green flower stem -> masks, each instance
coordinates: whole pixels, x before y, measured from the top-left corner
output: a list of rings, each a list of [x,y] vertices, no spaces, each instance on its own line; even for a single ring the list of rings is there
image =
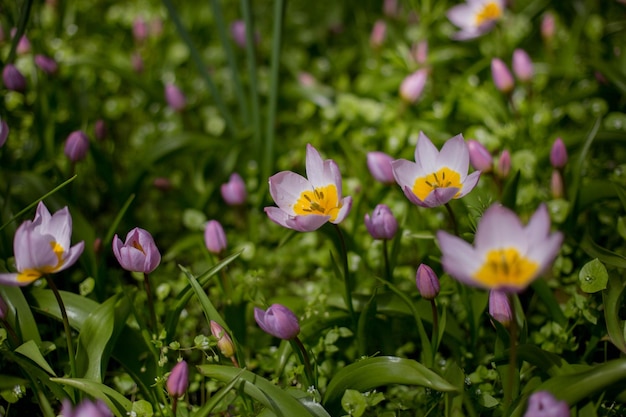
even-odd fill
[[[437,348],[439,341],[438,342],[439,334],[439,326],[438,311],[435,300],[431,298],[430,302],[432,311],[433,322],[432,320],[432,333],[431,342],[433,350],[433,360],[436,353]]]
[[[305,374],[307,381],[308,386],[312,386],[317,387],[317,382],[311,364],[310,358],[306,349],[301,340],[297,336],[293,339],[289,340],[293,350],[298,354],[300,360],[303,364],[305,368]]]
[[[456,218],[452,209],[449,203],[445,203],[445,207],[448,213],[452,226],[454,234],[454,235],[459,236],[458,224],[456,220]]]
[[[388,246],[387,241],[385,238],[383,241],[383,253],[385,272],[386,277],[387,281],[391,282],[393,281],[392,276],[392,272],[388,254]]]
[[[513,294],[507,294],[509,304],[511,308],[510,342],[509,351],[509,367],[507,388],[504,393],[504,402],[505,410],[508,410],[512,402],[514,395],[515,377],[517,369],[517,340],[518,326],[516,314],[515,302]]]
[[[68,352],[70,365],[70,377],[73,378],[77,377],[76,370],[75,352],[72,340],[71,329],[69,324],[69,320],[67,314],[63,301],[59,292],[53,280],[50,275],[46,275],[45,277],[48,285],[51,289],[56,299],[60,309],[63,324],[65,333]]]
[[[246,30],[246,57],[248,69],[249,84],[249,95],[251,106],[252,127],[255,155],[261,155],[261,135],[262,129],[261,125],[260,108],[258,89],[258,78],[256,66],[256,56],[255,49],[254,28],[250,0],[241,0],[241,8]],[[263,161],[257,161],[260,165]]]
[[[335,224],[333,224],[338,234],[340,243],[341,255],[343,265],[343,269],[345,292],[344,296],[346,305],[350,314],[355,330],[356,328],[356,324],[357,322],[353,305],[352,296],[352,286],[350,277],[350,273],[348,263],[348,256],[347,249],[343,235],[339,226]]]
[[[173,416],[176,416],[177,410],[178,397],[174,397],[172,403],[172,410]]]
[[[8,321],[3,318],[0,318],[0,322],[10,336],[12,343],[13,341],[12,345],[16,347],[19,345],[19,339],[15,331]]]
[[[34,2],[33,0],[27,0],[23,2],[22,7],[20,11],[19,20],[17,26],[16,32],[12,42],[10,51],[6,62],[11,63],[14,61],[18,44],[22,36],[25,32],[31,9]]]
[[[156,334],[157,332],[158,321],[157,320],[154,304],[154,297],[151,288],[149,277],[148,273],[144,273],[144,287],[147,295],[148,307],[150,312],[151,324],[152,331]]]

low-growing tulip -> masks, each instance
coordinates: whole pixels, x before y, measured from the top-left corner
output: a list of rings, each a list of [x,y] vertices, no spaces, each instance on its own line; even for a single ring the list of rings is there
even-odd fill
[[[558,400],[548,391],[537,391],[530,396],[528,400],[528,405],[524,417],[570,417],[570,412],[569,407],[567,402]]]
[[[211,220],[206,223],[205,228],[204,234],[205,244],[210,253],[219,254],[226,249],[227,245],[227,239],[223,228],[221,224],[216,220]]]
[[[124,243],[118,238],[117,234],[114,236],[112,246],[114,255],[122,267],[127,270],[133,272],[140,272],[148,274],[157,268],[161,260],[161,256],[152,236],[149,232],[143,229],[136,227],[129,232]]]
[[[502,92],[506,94],[510,93],[513,89],[514,85],[514,80],[512,75],[506,65],[501,59],[497,58],[493,58],[491,62],[491,68],[492,76],[494,83],[498,89]]]
[[[403,81],[400,86],[399,91],[400,96],[405,102],[410,103],[415,103],[420,97],[422,93],[426,83],[428,74],[428,70],[426,68],[422,68],[407,76]]]
[[[257,323],[262,330],[275,337],[285,340],[290,340],[296,338],[300,331],[299,321],[296,315],[288,308],[280,304],[274,304],[265,311],[257,307],[254,310],[254,316]]]
[[[170,108],[176,111],[181,111],[185,108],[187,103],[186,98],[182,91],[174,84],[169,83],[166,84],[164,89],[166,101]]]
[[[228,334],[222,326],[211,319],[210,323],[210,327],[212,335],[218,339],[217,346],[220,351],[224,357],[229,358],[233,357],[235,353],[234,345],[232,340]]]
[[[561,169],[565,166],[568,160],[568,155],[566,147],[562,139],[559,136],[554,142],[550,152],[550,161],[553,167]]]
[[[26,90],[26,79],[18,69],[13,64],[7,63],[3,69],[2,76],[5,87],[9,90],[23,92]]]
[[[553,14],[548,12],[543,15],[541,23],[541,34],[544,41],[549,42],[553,39],[555,33],[555,29],[556,25],[555,22],[555,18]]]
[[[37,54],[34,58],[35,64],[44,72],[49,75],[53,75],[57,73],[58,69],[58,65],[56,61],[52,58],[42,54]]]
[[[512,312],[510,303],[508,297],[507,293],[501,291],[493,290],[489,292],[489,313],[496,321],[500,322],[503,326],[507,327],[511,324],[512,320]]]
[[[509,150],[503,150],[501,153],[495,168],[495,173],[501,178],[506,178],[510,172],[511,166],[511,156]]]
[[[41,201],[37,207],[34,221],[27,220],[20,225],[14,234],[14,254],[17,273],[0,273],[0,284],[16,286],[25,286],[35,281],[46,274],[56,273],[66,269],[73,265],[84,250],[84,240],[71,247],[72,220],[67,206],[52,215]]]
[[[62,403],[62,407],[60,413],[62,417],[113,417],[113,413],[109,408],[104,401],[98,399],[98,400],[93,401],[86,399],[75,407],[74,408],[68,399],[64,399]]]
[[[370,36],[370,46],[375,49],[377,49],[381,47],[386,37],[387,26],[384,20],[377,20],[374,24]]]
[[[66,140],[64,151],[65,155],[73,162],[77,162],[83,160],[87,155],[89,148],[89,140],[86,134],[83,131],[79,130],[71,133]]]
[[[493,158],[491,154],[484,145],[479,142],[475,140],[468,140],[467,142],[469,153],[470,162],[474,169],[481,171],[482,173],[486,173],[491,171],[493,167]]]
[[[393,184],[395,181],[391,163],[393,162],[394,158],[383,152],[377,151],[367,153],[367,165],[370,173],[374,178],[376,180],[384,184]]]
[[[424,264],[420,264],[417,270],[416,277],[416,285],[423,299],[432,300],[439,294],[440,288],[440,283],[438,278],[434,271],[429,266]]]
[[[392,240],[398,230],[398,223],[390,209],[386,204],[378,204],[375,208],[371,216],[369,214],[365,214],[364,222],[369,233],[374,239],[387,240]]]
[[[515,75],[519,80],[523,82],[527,82],[531,80],[533,76],[534,71],[532,61],[530,57],[526,51],[518,48],[514,50],[512,61],[512,65],[513,71]]]
[[[245,203],[247,197],[247,193],[245,183],[242,178],[238,173],[232,173],[229,178],[228,182],[221,185],[220,190],[222,197],[227,204],[233,206],[237,206],[241,205]]]
[[[495,24],[504,14],[505,0],[467,0],[466,3],[457,5],[447,11],[447,17],[453,24],[460,28],[460,31],[455,34],[453,38],[459,40],[467,40],[475,38],[482,35],[492,29]]]
[[[103,119],[99,119],[95,122],[94,127],[94,132],[96,139],[101,141],[105,139],[107,134],[107,128],[106,123]]]
[[[175,365],[167,379],[166,385],[168,393],[171,397],[177,398],[183,396],[189,385],[189,376],[188,365],[186,361],[182,360]]]

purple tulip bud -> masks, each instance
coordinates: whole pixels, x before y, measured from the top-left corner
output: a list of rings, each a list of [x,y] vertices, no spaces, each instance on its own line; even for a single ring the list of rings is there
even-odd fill
[[[274,304],[265,311],[259,308],[255,307],[254,312],[254,316],[257,323],[262,330],[275,337],[285,340],[290,340],[296,338],[300,331],[299,321],[296,315],[288,308],[280,304]]]
[[[6,64],[3,70],[2,75],[3,81],[6,88],[13,91],[24,92],[26,88],[26,79],[16,67],[12,64]]]
[[[469,140],[467,141],[469,152],[470,162],[474,169],[478,170],[484,173],[490,172],[493,167],[493,158],[491,154],[484,145],[479,142],[475,140]]]
[[[511,324],[512,320],[512,312],[510,303],[508,297],[507,293],[502,291],[498,291],[492,290],[489,294],[489,313],[496,321],[500,322],[503,326],[507,327]]]
[[[428,40],[423,40],[413,45],[411,51],[411,55],[417,64],[422,64],[426,63],[428,53]]]
[[[143,60],[140,53],[136,52],[134,52],[131,56],[131,65],[133,70],[137,73],[142,73],[144,69],[144,65]]]
[[[533,64],[531,59],[527,52],[522,49],[515,49],[513,54],[512,63],[513,72],[518,79],[523,82],[527,82],[531,80],[533,76]]]
[[[71,401],[65,398],[62,402],[61,415],[64,417],[113,417],[113,413],[106,404],[101,400],[92,401],[87,399],[83,401],[74,408],[72,406]]]
[[[506,178],[510,172],[511,164],[511,156],[508,150],[504,150],[500,155],[498,162],[495,168],[495,173],[501,178]]]
[[[10,128],[5,120],[0,120],[0,148],[3,147],[7,140]]]
[[[29,53],[31,49],[31,45],[29,40],[28,39],[24,33],[20,38],[17,45],[16,52],[19,55],[23,55]],[[17,28],[12,28],[11,31],[11,38],[14,38],[17,32]]]
[[[384,0],[383,7],[383,14],[386,16],[393,18],[397,17],[399,15],[398,0]]]
[[[5,318],[8,311],[8,305],[7,305],[5,300],[0,295],[0,319],[4,319]]]
[[[403,100],[408,103],[413,103],[417,101],[420,97],[422,93],[426,83],[428,74],[428,71],[425,67],[416,71],[405,78],[401,84],[399,90],[400,95]]]
[[[64,152],[67,157],[73,162],[77,162],[83,160],[87,155],[89,147],[89,140],[86,134],[83,131],[79,130],[71,133],[68,137],[65,144]]]
[[[107,134],[107,127],[105,122],[103,119],[99,119],[95,122],[94,127],[94,132],[96,139],[101,141],[105,139]]]
[[[555,16],[549,12],[544,14],[541,23],[541,34],[543,39],[548,42],[551,41],[554,36],[555,32]]]
[[[163,191],[168,191],[172,189],[173,187],[172,183],[168,178],[162,177],[158,177],[154,179],[153,184],[158,190]]]
[[[205,244],[210,253],[219,254],[227,248],[227,239],[223,228],[221,224],[216,220],[211,220],[206,223],[204,234]]]
[[[238,46],[245,49],[247,42],[247,35],[245,22],[242,20],[237,20],[232,22],[230,26],[230,32],[233,39]],[[254,37],[254,43],[257,44],[260,42],[260,36],[258,32],[255,32]]]
[[[148,27],[144,19],[139,17],[133,21],[132,30],[133,36],[136,42],[141,44],[147,39],[148,35]]]
[[[377,20],[374,24],[370,37],[370,45],[373,49],[377,49],[381,47],[386,37],[387,28],[386,24],[384,20]]]
[[[438,294],[440,290],[440,283],[438,278],[434,271],[429,266],[424,264],[420,264],[417,271],[416,276],[416,285],[421,296],[425,299],[429,300],[433,300]]]
[[[166,385],[169,396],[177,398],[180,397],[184,394],[188,387],[189,383],[189,376],[188,365],[186,361],[182,360],[175,365],[167,379]]]
[[[385,153],[377,151],[367,153],[367,166],[372,176],[378,181],[384,184],[394,184],[395,180],[391,164],[394,159]]]
[[[53,75],[57,73],[58,69],[58,65],[56,61],[52,58],[41,54],[37,54],[34,58],[35,64],[44,72],[49,75]]]
[[[506,65],[501,59],[497,58],[493,58],[491,62],[491,67],[492,75],[494,83],[498,89],[502,92],[506,94],[510,93],[513,89],[514,85],[513,77]]]
[[[562,176],[559,170],[553,170],[551,175],[550,188],[553,199],[557,199],[564,197],[564,185]]]
[[[210,327],[212,335],[218,339],[217,344],[218,348],[224,357],[229,358],[233,357],[235,353],[235,349],[232,340],[228,334],[223,327],[216,322],[212,320],[210,322]]]
[[[186,106],[186,97],[178,87],[173,84],[166,84],[165,89],[165,97],[168,104],[173,110],[178,111],[182,111]]]
[[[561,169],[565,166],[568,160],[568,155],[566,147],[562,139],[559,136],[554,142],[550,152],[550,161],[553,167]]]
[[[237,206],[241,205],[245,203],[247,197],[247,193],[245,184],[241,176],[237,173],[232,173],[229,178],[228,182],[221,185],[220,190],[222,197],[228,205],[233,206]]]
[[[143,229],[136,227],[129,232],[124,243],[115,234],[112,245],[114,254],[121,266],[125,269],[132,272],[142,272],[146,274],[151,273],[160,264],[161,256],[152,236],[149,232]]]
[[[524,417],[570,417],[570,412],[569,407],[566,401],[561,401],[557,399],[548,391],[538,391],[529,396],[528,405]]]
[[[387,240],[392,240],[398,230],[398,224],[389,207],[384,204],[380,204],[375,207],[371,217],[369,214],[365,214],[365,219],[364,219],[366,227],[369,233],[374,239]]]

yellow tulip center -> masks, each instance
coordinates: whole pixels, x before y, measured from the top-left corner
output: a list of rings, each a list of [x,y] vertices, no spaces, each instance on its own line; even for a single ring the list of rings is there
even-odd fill
[[[502,11],[498,5],[494,2],[488,2],[476,15],[476,26],[480,26],[485,23],[494,20],[498,19],[501,15]]]
[[[314,214],[319,215],[330,216],[330,221],[335,221],[341,207],[341,204],[339,200],[336,186],[332,184],[325,186],[316,188],[312,191],[303,191],[293,207],[294,212],[298,215],[309,215]]]
[[[436,189],[441,188],[458,188],[459,190],[455,196],[455,198],[459,195],[462,188],[462,185],[460,181],[460,174],[446,167],[445,167],[438,170],[437,172],[429,174],[424,177],[420,177],[415,180],[412,190],[415,195],[421,200],[424,201],[429,194]]]
[[[524,257],[514,248],[507,248],[505,249],[494,249],[488,252],[486,258],[485,262],[480,269],[473,274],[474,278],[488,287],[494,287],[502,285],[508,285],[522,287],[526,285],[535,277],[539,265],[535,262]]]
[[[54,265],[48,265],[44,266],[37,270],[32,268],[28,268],[18,273],[17,280],[19,282],[33,282],[38,279],[43,275],[48,273],[52,273],[58,270],[64,263],[63,257],[64,251],[63,247],[55,241],[51,241],[50,245],[57,258],[57,263]]]

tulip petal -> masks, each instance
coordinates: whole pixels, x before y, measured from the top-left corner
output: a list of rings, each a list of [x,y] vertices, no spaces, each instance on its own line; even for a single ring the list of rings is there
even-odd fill
[[[480,284],[473,278],[472,274],[481,267],[482,260],[477,255],[475,250],[471,245],[460,238],[440,230],[437,234],[437,238],[442,254],[441,261],[445,271],[450,275],[462,282],[469,285],[475,286]]]
[[[434,172],[440,167],[447,167],[460,174],[462,183],[467,174],[469,167],[469,149],[461,134],[459,134],[448,140],[444,144],[436,159],[436,163],[437,169],[433,170]]]
[[[2,285],[15,286],[24,286],[32,283],[27,281],[23,282],[18,281],[18,274],[16,273],[0,273],[0,284]]]
[[[334,184],[336,180],[335,172],[331,166],[331,160],[324,161],[318,151],[311,145],[307,143],[306,156],[306,173],[309,183],[315,188],[325,186],[329,184]]]
[[[404,190],[405,187],[409,187],[411,190],[414,185],[416,179],[423,175],[418,166],[418,164],[404,159],[399,159],[401,160],[396,160],[391,163],[394,177],[399,186]]]
[[[344,198],[341,201],[342,206],[337,215],[335,219],[332,223],[337,224],[341,223],[347,216],[349,213],[351,209],[352,205],[352,197],[349,196]]]
[[[424,133],[420,131],[415,151],[415,159],[418,173],[429,173],[438,171],[440,167],[437,162],[439,151],[428,137]],[[423,176],[418,174],[415,178]]]
[[[456,198],[460,198],[464,196],[474,189],[477,184],[479,180],[481,175],[481,171],[475,171],[468,175],[463,183],[463,186],[461,192]]]
[[[430,192],[423,202],[425,207],[435,207],[443,205],[449,202],[459,191],[459,189],[455,187],[449,187],[447,188],[437,188]]]
[[[66,253],[66,257],[63,261],[63,264],[54,272],[58,272],[66,269],[73,265],[78,259],[83,252],[84,248],[84,240],[75,245],[70,248]]]
[[[519,219],[515,213],[501,205],[494,205],[485,211],[479,222],[474,242],[475,248],[479,254],[483,254],[493,248],[516,248],[519,253],[523,254],[527,252],[528,243],[524,229]]]
[[[526,256],[539,264],[538,275],[542,274],[550,266],[551,262],[555,259],[559,252],[563,241],[563,234],[559,232],[555,232],[550,236],[537,241],[531,241],[528,252],[527,252]]]
[[[300,197],[303,191],[313,191],[313,186],[307,179],[300,175],[290,171],[282,171],[270,177],[269,182],[270,193],[273,199],[280,209],[281,209],[294,216],[293,206]]]

